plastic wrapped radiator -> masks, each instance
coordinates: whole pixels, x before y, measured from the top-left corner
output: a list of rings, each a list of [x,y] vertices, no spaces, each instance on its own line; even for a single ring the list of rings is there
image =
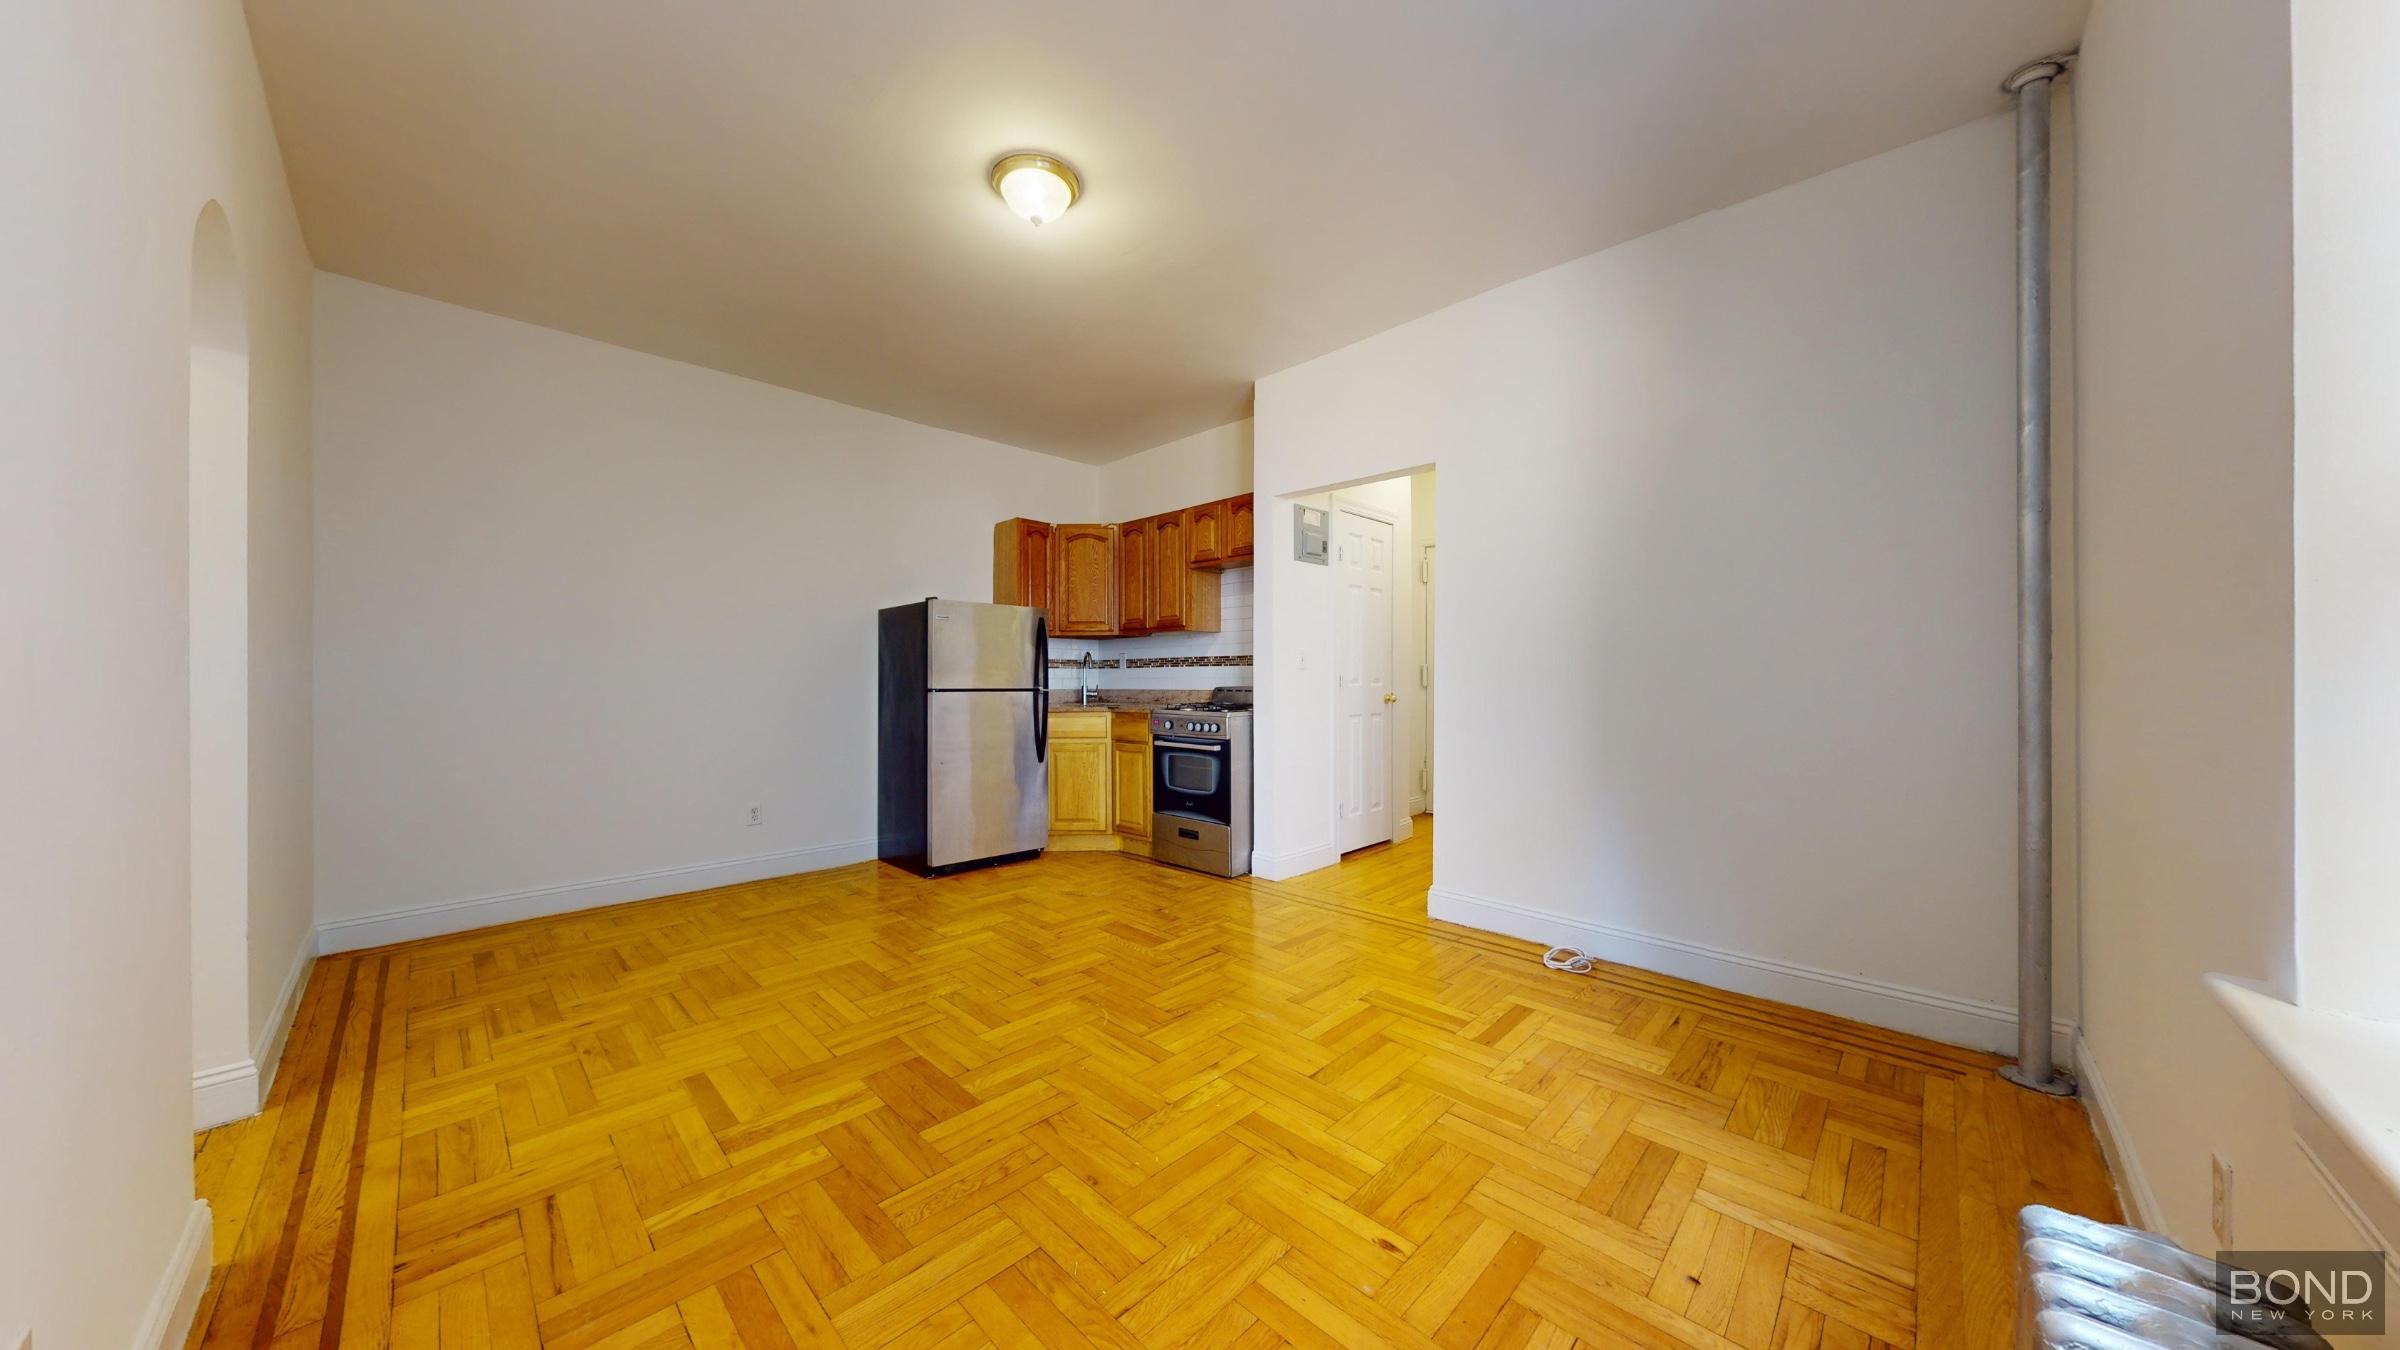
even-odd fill
[[[2219,1319],[2218,1264],[2147,1231],[2097,1222],[2043,1206],[2027,1206],[2021,1213],[2019,1350],[2220,1350],[2247,1345],[2266,1345],[2295,1350],[2331,1350],[2324,1338],[2303,1329],[2264,1337],[2229,1329]]]

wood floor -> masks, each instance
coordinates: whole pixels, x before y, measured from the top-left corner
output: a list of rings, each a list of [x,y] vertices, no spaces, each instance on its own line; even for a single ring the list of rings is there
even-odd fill
[[[2031,1200],[2114,1219],[2112,1192],[2080,1107],[2008,1088],[1987,1057],[1617,967],[1583,977],[1542,970],[1528,946],[1426,921],[1431,830],[1291,883],[1222,882],[1111,854],[1066,855],[930,884],[872,864],[543,920],[319,961],[265,1114],[200,1136],[197,1175],[218,1216],[216,1266],[191,1344],[208,1347],[1275,1347],[2001,1347],[2013,1344],[2012,1212]]]

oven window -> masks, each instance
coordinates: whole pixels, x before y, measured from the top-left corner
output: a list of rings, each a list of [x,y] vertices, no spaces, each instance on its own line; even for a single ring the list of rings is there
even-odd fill
[[[1211,754],[1163,750],[1160,754],[1160,768],[1164,784],[1173,791],[1198,796],[1210,796],[1217,792],[1222,770],[1221,758]]]

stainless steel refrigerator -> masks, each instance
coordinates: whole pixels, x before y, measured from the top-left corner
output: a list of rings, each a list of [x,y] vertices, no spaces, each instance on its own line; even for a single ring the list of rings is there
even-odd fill
[[[1032,857],[1048,842],[1047,616],[1038,608],[930,599],[880,611],[879,858],[925,875]]]

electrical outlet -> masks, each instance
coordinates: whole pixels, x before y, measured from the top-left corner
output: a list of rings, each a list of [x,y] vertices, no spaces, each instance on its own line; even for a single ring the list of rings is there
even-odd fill
[[[758,804],[752,804],[747,808],[746,825],[751,826],[758,826],[762,824],[763,818],[762,807]]]
[[[2230,1248],[2233,1244],[2232,1213],[2234,1170],[2221,1156],[2211,1153],[2211,1196],[2210,1219],[2212,1232],[2220,1249]]]

